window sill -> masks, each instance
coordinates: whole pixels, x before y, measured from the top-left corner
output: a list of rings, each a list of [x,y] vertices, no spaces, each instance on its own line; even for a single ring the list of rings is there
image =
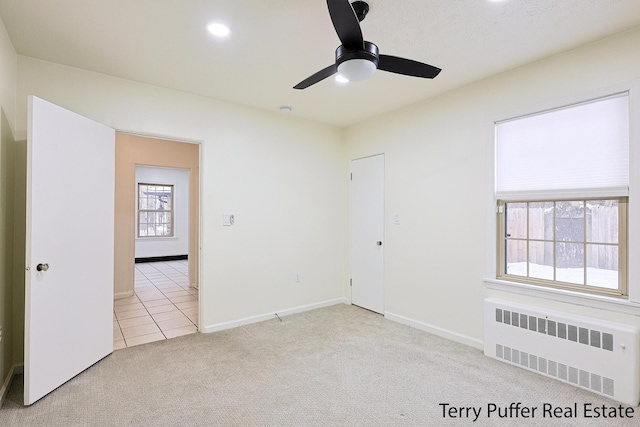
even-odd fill
[[[640,304],[632,302],[627,299],[596,295],[582,293],[568,290],[548,288],[496,279],[484,279],[485,288],[517,294],[541,298],[599,309],[640,316]]]
[[[151,241],[170,240],[178,240],[178,237],[172,236],[174,237],[161,237],[151,236],[147,236],[145,237],[135,237],[136,242],[137,241]]]

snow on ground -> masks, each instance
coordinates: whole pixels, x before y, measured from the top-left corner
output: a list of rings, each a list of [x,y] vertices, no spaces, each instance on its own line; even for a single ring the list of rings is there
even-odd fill
[[[596,286],[611,289],[618,289],[618,272],[613,270],[609,270],[593,268],[587,268],[587,284],[591,286]],[[575,284],[584,284],[584,268],[557,268],[555,280]],[[554,280],[553,274],[554,270],[553,266],[535,264],[531,263],[529,266],[529,277],[550,280]],[[527,262],[520,262],[516,263],[507,263],[507,274],[527,277]]]

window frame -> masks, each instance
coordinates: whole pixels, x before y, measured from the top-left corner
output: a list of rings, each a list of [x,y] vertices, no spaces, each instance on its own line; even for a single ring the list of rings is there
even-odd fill
[[[625,196],[615,197],[588,197],[581,196],[570,198],[519,199],[515,200],[500,199],[496,201],[496,211],[497,215],[496,226],[496,279],[519,283],[539,286],[543,288],[553,288],[605,296],[623,298],[627,299],[629,295],[628,268],[628,254],[629,250],[628,237],[628,206],[629,198]],[[612,289],[586,284],[581,284],[509,274],[506,272],[507,262],[506,255],[508,237],[506,231],[507,222],[505,204],[514,203],[531,203],[546,202],[553,203],[565,201],[601,201],[604,200],[618,200],[618,241],[616,245],[618,249],[618,289]],[[545,240],[529,238],[529,216],[527,212],[526,238],[517,238],[513,240],[527,241],[527,263],[529,263],[529,242],[534,241],[552,242],[554,246],[554,270],[556,266],[556,256],[555,247],[557,242],[562,242],[562,240],[556,240],[555,213],[554,214],[554,231],[553,240]],[[582,244],[586,247],[589,243],[594,244],[601,244],[601,242],[588,242],[585,230]],[[588,253],[585,249],[585,261],[584,265],[585,271],[587,267],[586,258]]]
[[[137,198],[136,215],[136,237],[142,239],[173,238],[175,235],[175,184],[161,184],[155,183],[137,182],[137,193],[136,200]],[[171,191],[171,208],[167,210],[151,209],[141,209],[140,192],[140,187],[143,186],[170,187]],[[148,213],[164,213],[169,212],[171,218],[170,222],[164,222],[161,224],[166,224],[170,226],[171,233],[166,235],[141,235],[140,214],[145,212]]]
[[[509,198],[496,195],[496,178],[495,169],[497,165],[496,124],[502,121],[564,106],[580,103],[586,100],[599,98],[622,92],[628,92],[630,112],[629,168],[630,172],[628,194],[607,194],[593,193],[588,196],[598,195],[607,196],[625,195],[629,197],[628,206],[628,225],[627,255],[629,260],[636,259],[640,251],[640,79],[632,78],[631,80],[619,81],[587,89],[570,89],[552,97],[540,99],[525,98],[515,105],[503,106],[490,112],[486,118],[484,133],[486,160],[490,173],[485,174],[485,228],[490,231],[485,235],[485,276],[483,282],[485,290],[488,294],[518,295],[524,298],[531,298],[564,304],[640,316],[640,264],[629,262],[627,266],[628,278],[628,298],[619,298],[542,286],[537,286],[506,280],[499,280],[496,276],[496,235],[497,231],[496,200]],[[538,192],[529,197],[542,198],[558,198],[570,195],[545,192]],[[570,197],[577,197],[574,193]]]

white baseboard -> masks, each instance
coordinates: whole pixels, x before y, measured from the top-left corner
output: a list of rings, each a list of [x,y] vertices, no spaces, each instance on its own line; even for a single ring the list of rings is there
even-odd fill
[[[484,350],[484,344],[482,340],[458,333],[444,328],[419,321],[403,316],[387,312],[385,312],[385,318],[417,329],[425,331],[444,338],[482,350]]]
[[[114,300],[116,300],[133,296],[134,295],[134,291],[132,290],[133,291],[128,291],[117,293],[114,294]]]
[[[23,369],[24,367],[22,363],[18,364],[14,364],[9,371],[0,389],[0,409],[3,404],[14,376],[23,373]]]
[[[208,333],[220,331],[267,320],[275,319],[276,314],[281,317],[315,309],[326,307],[338,304],[349,304],[348,298],[337,298],[334,299],[312,304],[261,314],[231,321],[223,322],[203,327],[200,331],[204,333]]]

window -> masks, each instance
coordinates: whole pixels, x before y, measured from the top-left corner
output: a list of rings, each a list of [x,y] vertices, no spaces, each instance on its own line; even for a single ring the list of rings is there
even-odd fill
[[[629,99],[628,92],[496,123],[496,194],[498,217],[498,249],[497,278],[543,286],[558,287],[587,292],[620,296],[627,296],[627,210],[629,191]]]
[[[173,225],[174,209],[173,205],[174,191],[173,185],[148,184],[138,183],[138,237],[169,237],[173,236]]]
[[[499,278],[547,286],[560,287],[614,295],[627,295],[626,266],[626,219],[627,205],[626,198],[610,198],[606,199],[586,199],[580,200],[499,202],[499,216],[501,235],[499,247]]]

